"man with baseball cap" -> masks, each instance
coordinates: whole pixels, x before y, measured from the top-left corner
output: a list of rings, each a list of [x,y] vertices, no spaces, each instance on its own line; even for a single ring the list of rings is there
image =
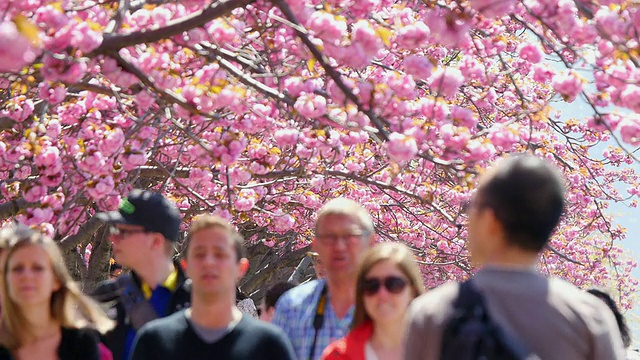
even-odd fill
[[[179,240],[181,217],[177,207],[160,194],[150,191],[134,190],[121,203],[118,210],[95,214],[98,218],[108,224],[110,232],[109,238],[113,245],[113,254],[118,263],[131,270],[131,274],[126,274],[100,284],[93,294],[95,298],[103,304],[109,316],[118,322],[116,327],[106,335],[105,342],[112,352],[115,360],[127,360],[138,329],[151,320],[169,315],[190,305],[190,285],[178,263],[173,261],[175,249],[174,244]]]

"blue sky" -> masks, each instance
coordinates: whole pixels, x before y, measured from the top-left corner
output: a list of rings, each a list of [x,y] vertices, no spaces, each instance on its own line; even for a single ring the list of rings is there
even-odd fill
[[[607,214],[612,215],[612,220],[615,224],[619,224],[627,229],[626,238],[622,242],[621,246],[624,248],[628,255],[634,259],[636,263],[640,263],[640,242],[637,235],[640,234],[640,208],[631,208],[627,204],[611,202]],[[571,118],[584,119],[592,114],[591,109],[588,104],[579,98],[572,103],[559,102],[553,104],[554,109],[562,111],[562,119],[566,120]],[[634,308],[625,313],[628,325],[633,330],[633,348],[640,348],[640,304],[638,304],[640,299],[637,295],[634,300]],[[610,145],[616,147],[617,145],[613,139],[605,145],[592,149],[590,156],[594,158],[599,159],[603,158],[601,153]],[[636,267],[632,272],[633,277],[640,280],[640,268]],[[617,188],[623,196],[628,194],[625,187],[621,186]],[[636,163],[631,166],[635,169],[636,173],[640,174],[640,163]],[[625,145],[627,150],[634,150],[632,146]]]
[[[623,246],[633,258],[636,262],[640,262],[640,241],[638,241],[638,234],[640,230],[640,209],[635,209],[619,204],[612,204],[610,208],[610,212],[614,217],[614,221],[627,229],[627,238],[622,242]],[[640,347],[640,308],[637,295],[636,296],[633,310],[627,312],[626,316],[629,327],[633,329],[633,343],[636,348]],[[640,279],[640,270],[637,266],[632,273],[635,279]],[[640,166],[636,164],[636,172]]]

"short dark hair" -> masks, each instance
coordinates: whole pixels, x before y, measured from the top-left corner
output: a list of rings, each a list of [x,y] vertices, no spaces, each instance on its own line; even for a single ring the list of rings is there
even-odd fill
[[[193,234],[199,231],[211,228],[221,228],[228,234],[236,251],[237,261],[246,257],[243,244],[245,240],[230,223],[221,217],[207,214],[201,215],[195,218],[188,229],[188,236],[186,244],[186,249],[188,250],[191,238]]]
[[[601,290],[595,288],[587,289],[587,292],[597,297],[601,300],[610,308],[613,313],[617,323],[621,336],[625,349],[631,345],[631,336],[629,332],[629,329],[626,324],[624,317],[618,308],[615,301],[611,297],[609,294]]]
[[[538,252],[542,250],[547,243],[562,214],[564,207],[564,180],[557,168],[545,160],[531,155],[516,155],[505,159],[490,173],[487,181],[481,184],[478,190],[478,206],[491,208],[506,233],[507,241],[524,249]]]
[[[265,304],[265,310],[275,306],[278,300],[282,294],[296,286],[292,284],[287,282],[278,282],[267,289],[264,300]]]

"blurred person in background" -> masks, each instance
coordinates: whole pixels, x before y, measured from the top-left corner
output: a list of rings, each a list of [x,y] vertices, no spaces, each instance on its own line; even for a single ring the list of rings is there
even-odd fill
[[[359,269],[357,278],[355,314],[351,330],[347,336],[330,344],[323,352],[322,360],[397,360],[402,359],[402,339],[404,331],[404,322],[407,309],[411,301],[424,292],[424,286],[419,268],[410,249],[401,243],[380,243],[371,248],[364,256]]]
[[[266,292],[263,300],[258,310],[259,316],[260,319],[267,322],[271,322],[275,313],[275,306],[279,298],[287,291],[295,287],[296,286],[287,282],[278,282],[268,288]]]
[[[624,316],[620,311],[616,303],[608,293],[598,288],[591,288],[586,291],[595,296],[604,302],[612,312],[616,320],[623,344],[627,350],[626,359],[629,360],[640,360],[640,353],[636,350],[630,348],[632,341],[630,331],[626,323]]]
[[[96,214],[97,217],[108,224],[115,259],[119,265],[131,269],[131,273],[122,274],[116,278],[103,282],[93,291],[92,296],[101,303],[108,315],[116,321],[116,327],[105,335],[105,343],[112,352],[115,360],[129,360],[130,352],[137,330],[151,320],[169,315],[189,306],[190,296],[190,283],[178,262],[174,261],[175,243],[179,240],[181,220],[180,213],[176,206],[161,194],[150,191],[135,189],[121,203],[118,210]]]
[[[336,198],[326,203],[318,212],[315,228],[315,235],[312,246],[325,270],[325,277],[302,284],[288,291],[280,297],[276,305],[276,311],[272,322],[283,329],[291,341],[299,360],[314,360],[319,359],[325,347],[330,343],[346,335],[352,322],[355,305],[357,269],[363,254],[373,243],[375,238],[373,222],[367,210],[353,200],[342,198]]]
[[[113,327],[113,323],[93,300],[84,295],[68,273],[61,251],[52,239],[38,232],[17,228],[7,230],[3,228],[1,236],[11,244],[6,251],[3,267],[2,295],[4,307],[2,313],[2,331],[0,335],[0,359],[39,360],[100,360],[102,355],[99,344],[99,333],[103,333]]]

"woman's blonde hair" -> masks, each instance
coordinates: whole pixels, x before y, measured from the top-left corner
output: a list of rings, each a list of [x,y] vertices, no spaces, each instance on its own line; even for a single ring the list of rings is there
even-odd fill
[[[371,269],[377,264],[384,261],[389,261],[399,269],[407,279],[412,290],[414,298],[425,292],[425,290],[420,271],[412,252],[405,244],[387,242],[385,243],[378,243],[364,254],[358,270],[356,292],[356,304],[353,321],[351,327],[352,329],[371,319],[364,306],[363,294],[364,282],[366,277]]]
[[[23,248],[31,246],[40,246],[48,256],[54,275],[61,287],[52,294],[50,305],[51,317],[63,327],[70,328],[92,327],[103,334],[114,326],[114,322],[107,317],[98,304],[82,293],[78,285],[73,280],[68,272],[61,252],[56,243],[50,238],[41,233],[32,230],[22,225],[11,225],[0,230],[0,239],[8,243],[7,253],[2,268],[2,328],[0,335],[0,342],[6,347],[13,350],[21,347],[25,337],[31,334],[28,324],[19,304],[14,301],[9,295],[7,278],[9,262],[17,250]]]

